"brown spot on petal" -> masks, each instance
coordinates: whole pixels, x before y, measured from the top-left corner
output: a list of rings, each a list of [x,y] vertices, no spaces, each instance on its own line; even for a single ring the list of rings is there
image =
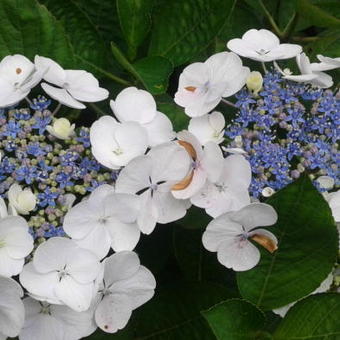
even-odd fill
[[[110,327],[108,325],[104,325],[104,329],[108,329]]]
[[[191,92],[195,92],[195,91],[197,88],[193,86],[189,86],[185,87],[186,90]]]
[[[192,170],[182,181],[174,185],[171,189],[175,191],[183,190],[187,188],[190,184],[192,181],[194,173]]]
[[[16,68],[16,74],[20,74],[22,71],[22,69],[20,68]]]
[[[271,253],[272,253],[278,249],[276,242],[272,239],[267,236],[260,234],[256,234],[252,236],[251,239],[262,246],[266,249]]]
[[[194,148],[190,143],[180,140],[178,140],[178,143],[185,148],[185,149],[192,158],[194,160],[196,160],[197,156],[196,152]]]

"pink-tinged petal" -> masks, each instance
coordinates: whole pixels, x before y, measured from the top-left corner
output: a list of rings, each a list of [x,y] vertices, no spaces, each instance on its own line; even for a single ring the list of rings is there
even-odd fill
[[[105,268],[104,277],[105,287],[109,288],[116,282],[122,281],[128,279],[136,274],[140,267],[140,262],[137,254],[133,252],[129,251],[124,251],[113,254],[105,260]]]
[[[156,107],[156,103],[154,99],[150,93],[144,90],[140,90],[135,87],[128,87],[120,92],[117,96],[115,101],[110,101],[110,105],[112,110],[117,118],[122,122],[127,121],[133,121],[137,122],[141,124],[146,124],[151,122],[156,116],[157,112]]]
[[[65,89],[52,86],[46,83],[42,83],[41,86],[48,95],[52,98],[58,101],[62,104],[72,108],[79,109],[85,109],[86,107],[85,105],[79,102],[72,97]]]
[[[156,281],[152,273],[144,266],[140,266],[138,270],[134,275],[129,278],[125,280],[118,281],[110,287],[110,292],[113,294],[123,294],[129,297],[131,304],[132,309],[135,309],[142,305],[148,301],[153,297],[156,286]]]
[[[224,214],[211,221],[208,225],[202,237],[202,241],[205,248],[210,251],[217,251],[221,243],[228,240],[233,239],[243,232],[241,225],[230,220],[228,214]]]
[[[78,312],[82,312],[87,310],[90,306],[93,296],[93,283],[87,284],[80,284],[74,280],[70,275],[65,275],[55,286],[55,294],[57,298],[61,301],[67,306]]]
[[[276,223],[278,217],[276,212],[274,208],[267,204],[261,203],[253,203],[248,205],[240,210],[229,214],[230,219],[241,225],[248,231],[256,227],[263,226],[270,226]]]
[[[130,299],[126,296],[122,294],[111,294],[105,296],[98,306],[95,312],[95,320],[99,328],[108,333],[114,333],[126,326],[131,316],[132,310]]]
[[[217,253],[217,257],[219,262],[226,267],[232,269],[236,271],[245,271],[250,269],[256,266],[260,259],[260,253],[258,249],[252,244],[248,240],[241,241],[237,238],[236,238],[223,241],[218,248]]]

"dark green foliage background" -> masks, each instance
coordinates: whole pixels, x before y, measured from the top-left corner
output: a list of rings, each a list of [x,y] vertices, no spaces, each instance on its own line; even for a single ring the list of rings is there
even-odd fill
[[[220,265],[214,254],[208,252],[202,247],[201,236],[210,218],[198,209],[193,207],[185,218],[172,225],[159,225],[151,236],[143,237],[136,250],[144,264],[155,274],[158,284],[154,299],[135,311],[126,329],[112,336],[98,331],[88,340],[112,339],[121,340],[172,340],[313,339],[340,339],[340,294],[331,293],[311,296],[296,304],[282,321],[269,310],[303,298],[315,290],[326,277],[334,264],[338,253],[337,231],[327,204],[306,176],[274,195],[268,202],[278,210],[279,222],[270,229],[279,237],[279,250],[273,255],[263,251],[259,266],[247,272],[236,274]],[[172,99],[181,70],[189,63],[204,60],[213,53],[226,50],[226,43],[229,39],[240,36],[250,28],[267,28],[276,33],[283,42],[300,43],[314,62],[317,54],[340,57],[340,1],[334,0],[93,0],[0,0],[0,57],[17,53],[23,54],[32,59],[37,54],[53,58],[65,68],[85,69],[96,74],[103,86],[110,90],[112,99],[123,87],[134,86],[146,89],[155,95],[159,110],[169,115],[177,131],[187,126],[188,118]],[[88,109],[80,112],[63,108],[58,115],[70,117],[78,123],[88,125],[101,115],[111,113],[107,102],[88,105]],[[259,68],[258,64],[244,60],[253,70]],[[332,71],[336,85],[339,80],[339,71]],[[227,109],[228,117],[232,117],[234,111]],[[295,68],[293,60],[289,66]]]

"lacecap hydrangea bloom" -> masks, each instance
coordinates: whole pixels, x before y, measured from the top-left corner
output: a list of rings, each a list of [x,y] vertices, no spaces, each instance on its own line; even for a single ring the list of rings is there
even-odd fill
[[[308,170],[316,186],[328,201],[335,220],[339,223],[339,159],[338,155],[340,102],[339,92],[330,90],[333,81],[326,71],[340,67],[339,59],[318,56],[319,62],[312,63],[297,44],[282,44],[271,31],[254,29],[245,33],[242,38],[229,41],[227,45],[231,51],[214,54],[205,61],[188,65],[180,76],[175,101],[191,119],[186,130],[175,131],[169,118],[157,109],[156,101],[147,91],[133,87],[126,88],[110,101],[111,113],[97,119],[90,127],[78,126],[66,117],[60,117],[59,107],[63,105],[81,110],[86,107],[84,103],[100,101],[112,97],[91,73],[80,70],[65,70],[53,60],[40,56],[35,57],[34,63],[20,55],[5,57],[0,64],[0,86],[4,87],[0,99],[0,262],[0,313],[6,321],[0,320],[0,338],[19,336],[19,340],[76,340],[90,335],[98,328],[107,333],[115,333],[127,325],[133,312],[153,297],[156,289],[156,278],[140,261],[135,249],[142,234],[149,235],[162,224],[174,222],[184,217],[192,204],[202,209],[213,218],[201,236],[205,250],[217,253],[217,259],[224,267],[238,271],[246,271],[256,266],[260,260],[260,246],[271,255],[281,246],[273,233],[278,216],[274,208],[259,201],[273,194]],[[264,67],[264,73],[250,70],[241,57],[260,61]],[[220,103],[233,106],[237,113],[232,117],[226,117],[217,110]],[[28,98],[31,89],[42,81],[41,87],[49,97]],[[295,57],[300,74],[295,74],[282,66],[282,62]],[[235,95],[234,104],[224,99]]]

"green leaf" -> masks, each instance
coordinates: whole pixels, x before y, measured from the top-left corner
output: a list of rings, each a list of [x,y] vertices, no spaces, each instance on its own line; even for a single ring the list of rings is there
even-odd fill
[[[315,5],[309,0],[297,0],[297,11],[306,19],[312,24],[316,26],[330,28],[340,28],[340,20],[334,16],[323,10],[319,7]]]
[[[154,27],[152,32],[151,43],[149,50],[149,55],[157,55],[167,57],[176,66],[183,64],[189,61],[207,47],[217,35],[223,26],[234,1],[230,0],[223,1],[217,0],[173,0],[168,1],[157,8],[154,13]]]
[[[147,90],[153,94],[161,94],[166,92],[167,87],[168,83],[168,79],[173,69],[172,65],[170,61],[163,57],[148,57],[140,60],[133,64],[131,64],[118,47],[118,46],[111,42],[111,49],[113,54],[116,59],[121,65],[125,69],[138,80],[140,81]]]
[[[117,0],[117,9],[121,28],[124,36],[128,44],[132,58],[134,57],[136,52],[136,48],[142,43],[149,31],[151,27],[151,13],[153,5],[154,0]]]
[[[152,300],[135,311],[136,315],[136,320],[133,325],[135,330],[136,338],[140,340],[192,340],[197,339],[214,340],[215,338],[207,323],[201,315],[199,311],[207,309],[217,303],[229,298],[227,289],[221,286],[209,283],[188,283],[178,282],[178,283],[159,290]]]
[[[217,340],[255,340],[259,330],[264,326],[265,318],[264,314],[257,307],[250,303],[239,299],[231,299],[218,304],[207,310],[202,312],[203,317],[207,320],[215,335]]]
[[[15,53],[22,54],[31,59],[37,54],[52,58],[63,65],[63,67],[72,67],[74,64],[73,52],[70,43],[62,26],[50,13],[45,7],[39,4],[34,0],[2,0],[0,3],[0,18],[1,22],[0,39],[0,57]]]
[[[336,340],[340,339],[340,294],[334,293],[324,293],[310,296],[294,305],[288,312],[287,314],[280,324],[273,337],[274,340],[291,340],[296,339],[325,340]]]
[[[75,53],[85,60],[94,64],[99,67],[105,67],[106,61],[106,47],[97,29],[87,14],[75,0],[62,1],[48,0],[43,0],[43,2],[47,7],[62,23],[69,37],[74,48]],[[83,66],[79,64],[78,68],[82,68]],[[88,65],[84,65],[86,66],[88,70]]]
[[[185,114],[183,108],[182,108],[175,104],[173,98],[172,98],[168,95],[164,95],[156,97],[157,105],[159,111],[167,115],[168,117],[171,121],[174,127],[174,130],[178,132],[184,129],[187,129],[189,121],[189,117]],[[188,215],[192,212],[193,207],[188,212],[185,218],[186,219]],[[185,226],[189,226],[185,221],[184,223]]]
[[[205,228],[197,229],[185,229],[177,225],[174,230],[174,236],[173,238],[175,255],[184,277],[188,280],[195,281],[206,281],[220,283],[229,288],[230,296],[237,297],[239,296],[238,289],[236,283],[235,272],[227,269],[218,262],[216,257],[216,253],[209,252],[202,246],[202,234]]]
[[[238,285],[242,296],[266,310],[284,306],[309,294],[315,290],[331,271],[336,261],[338,248],[338,239],[337,230],[329,207],[327,203],[309,180],[308,176],[304,175],[300,179],[286,187],[271,197],[267,202],[275,208],[279,216],[277,224],[269,229],[279,238],[278,249],[273,255],[261,249],[261,261],[254,269],[238,273]]]

